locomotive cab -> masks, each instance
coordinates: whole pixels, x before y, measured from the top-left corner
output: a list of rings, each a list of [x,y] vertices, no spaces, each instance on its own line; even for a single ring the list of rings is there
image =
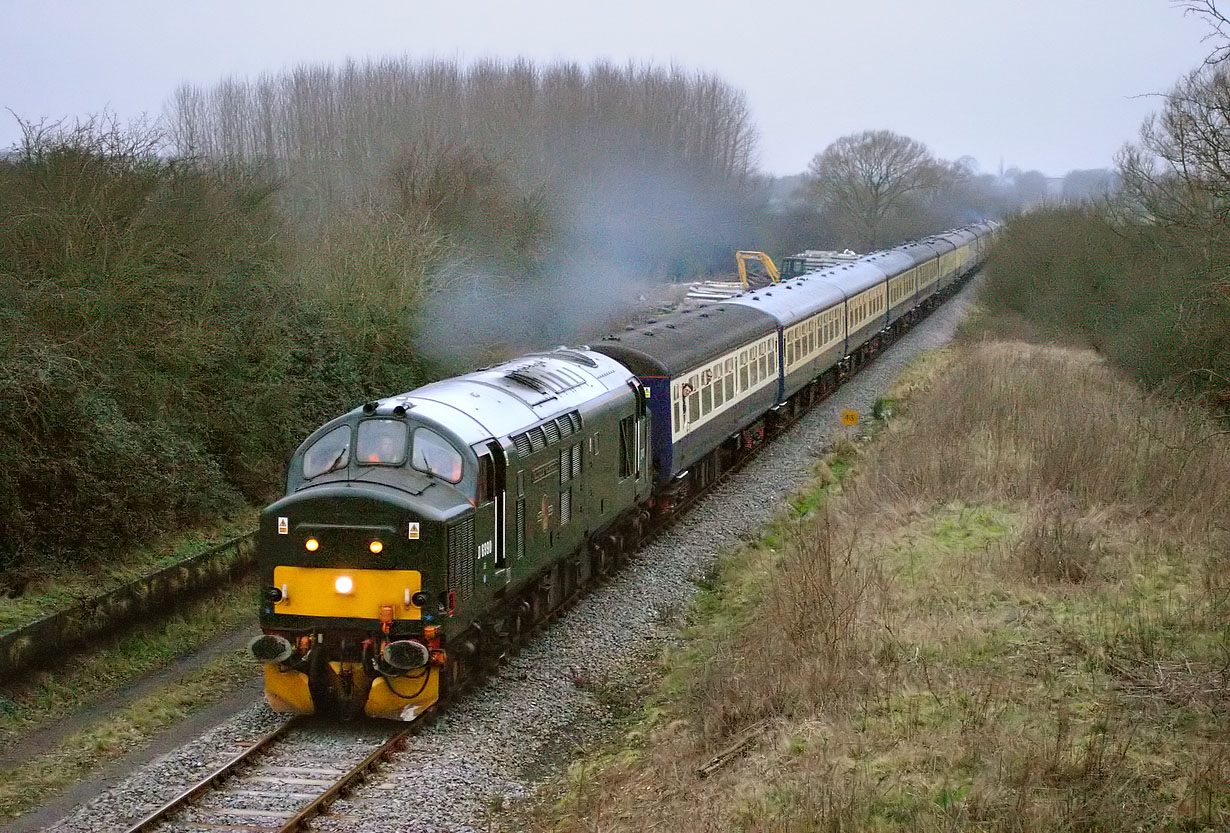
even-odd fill
[[[600,353],[561,348],[423,387],[358,408],[314,431],[290,460],[286,496],[263,511],[257,550],[263,593],[259,618],[263,633],[252,642],[252,652],[265,666],[266,697],[282,713],[324,712],[410,720],[435,703],[439,694],[479,665],[499,657],[514,637],[532,627],[571,595],[594,570],[608,569],[625,537],[635,536],[642,515],[633,509],[650,497],[648,392],[627,369]]]
[[[251,643],[254,656],[265,663],[266,697],[277,711],[304,714],[320,711],[340,715],[411,719],[437,699],[440,670],[446,665],[445,628],[457,602],[447,589],[448,547],[458,528],[471,529],[480,494],[480,465],[477,453],[444,425],[410,415],[405,406],[372,403],[315,431],[290,461],[287,495],[262,512],[257,556],[264,586],[259,617],[263,634]]]

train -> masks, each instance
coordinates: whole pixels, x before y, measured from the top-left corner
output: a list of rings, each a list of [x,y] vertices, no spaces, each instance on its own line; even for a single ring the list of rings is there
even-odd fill
[[[289,461],[285,496],[262,511],[257,540],[261,631],[249,648],[263,667],[266,700],[279,713],[414,720],[513,647],[599,577],[613,570],[648,530],[702,492],[943,300],[984,262],[997,224],[985,222],[946,231],[901,246],[816,268],[790,263],[782,282],[627,328],[590,345],[550,349],[364,404],[316,429]]]

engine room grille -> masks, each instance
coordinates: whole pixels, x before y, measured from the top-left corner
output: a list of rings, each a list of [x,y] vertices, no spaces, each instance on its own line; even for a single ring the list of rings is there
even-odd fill
[[[583,421],[579,411],[575,410],[530,429],[526,432],[510,437],[520,456],[525,457],[561,440],[582,429]]]
[[[519,559],[525,556],[525,536],[526,530],[525,526],[526,522],[525,516],[526,502],[524,498],[521,498],[516,501],[516,517],[515,521],[516,539],[516,558]]]
[[[532,451],[537,452],[546,446],[546,437],[541,427],[536,427],[527,432]]]
[[[571,489],[566,489],[560,492],[559,526],[565,526],[571,521]]]
[[[456,593],[458,600],[466,599],[472,594],[474,586],[474,521],[472,518],[448,528],[448,587]]]
[[[548,443],[554,443],[560,441],[560,433],[558,425],[554,421],[550,421],[543,424],[542,428],[544,429]]]

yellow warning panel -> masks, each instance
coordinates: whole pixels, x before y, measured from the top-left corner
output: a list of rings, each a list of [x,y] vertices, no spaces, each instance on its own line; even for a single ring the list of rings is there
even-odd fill
[[[274,584],[282,595],[274,606],[275,613],[311,616],[380,619],[382,607],[391,606],[394,619],[416,620],[421,618],[421,609],[411,601],[421,587],[420,571],[297,567],[293,566],[277,566],[274,571]]]

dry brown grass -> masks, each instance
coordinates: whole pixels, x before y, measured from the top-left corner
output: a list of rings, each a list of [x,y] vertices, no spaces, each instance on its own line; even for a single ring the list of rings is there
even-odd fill
[[[728,557],[720,582],[702,594],[686,648],[666,658],[664,682],[623,746],[574,768],[563,801],[535,819],[536,830],[839,831],[1225,830],[1230,822],[1230,560],[1226,556],[1230,449],[1196,414],[1148,399],[1087,353],[990,342],[962,349],[930,390],[917,394],[859,464],[842,495],[804,517],[780,521],[760,543]],[[696,769],[730,748],[739,748],[708,778]]]

